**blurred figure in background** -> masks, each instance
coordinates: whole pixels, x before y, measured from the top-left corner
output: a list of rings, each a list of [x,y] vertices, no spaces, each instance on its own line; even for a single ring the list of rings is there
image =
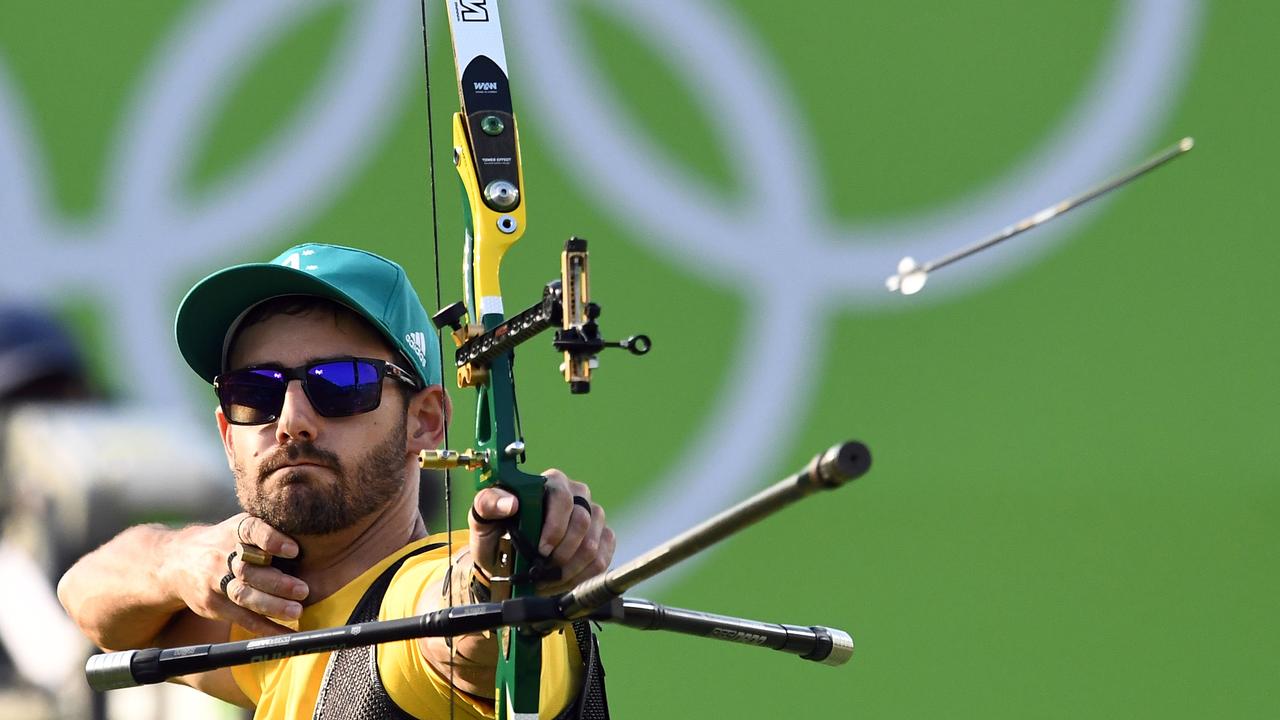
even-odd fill
[[[189,691],[190,698],[172,693],[186,688],[145,689],[107,698],[89,691],[82,672],[86,658],[94,650],[67,617],[55,595],[56,580],[78,558],[129,525],[144,522],[187,523],[205,521],[234,512],[235,504],[221,452],[183,408],[146,407],[109,400],[93,381],[78,339],[53,312],[32,306],[0,305],[0,582],[0,718],[184,718],[200,720],[241,716],[238,711]]]
[[[0,306],[0,412],[9,406],[26,401],[46,402],[87,400],[93,397],[82,356],[74,340],[53,315],[37,308],[20,306]]]
[[[7,717],[52,717],[73,711],[56,699],[61,691],[71,688],[74,670],[86,651],[72,624],[59,611],[51,580],[64,570],[62,559],[54,560],[53,553],[30,522],[30,514],[42,499],[20,495],[6,463],[5,433],[0,433],[0,573],[11,590],[0,594],[0,715]],[[6,428],[13,409],[23,405],[89,401],[93,397],[82,357],[73,339],[52,314],[33,307],[0,307],[0,428]],[[75,693],[83,710],[89,699],[86,692]]]

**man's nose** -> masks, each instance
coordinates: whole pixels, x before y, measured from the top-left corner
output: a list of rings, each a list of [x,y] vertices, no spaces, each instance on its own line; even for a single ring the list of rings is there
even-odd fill
[[[318,428],[318,415],[305,393],[301,380],[291,380],[287,383],[284,401],[276,429],[277,442],[283,444],[290,439],[315,441]]]

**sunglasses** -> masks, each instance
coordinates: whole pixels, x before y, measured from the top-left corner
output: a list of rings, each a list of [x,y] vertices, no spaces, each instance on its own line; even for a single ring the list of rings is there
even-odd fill
[[[295,368],[282,368],[274,366],[253,366],[224,373],[214,379],[214,389],[227,421],[236,425],[259,425],[272,422],[280,418],[289,382],[299,380],[308,399],[318,414],[324,417],[345,417],[372,411],[379,406],[382,394],[382,379],[391,377],[416,389],[419,383],[405,370],[389,362],[378,359],[349,357],[317,361]]]

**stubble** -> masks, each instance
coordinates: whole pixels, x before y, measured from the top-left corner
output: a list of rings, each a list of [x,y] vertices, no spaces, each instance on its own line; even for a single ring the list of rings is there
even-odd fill
[[[350,527],[362,518],[382,508],[403,489],[407,426],[403,421],[390,431],[385,439],[347,467],[337,455],[310,442],[292,442],[279,448],[261,464],[252,480],[240,462],[235,469],[237,497],[243,509],[288,535],[319,535],[331,533]],[[335,476],[332,482],[314,476],[323,471],[313,467],[291,468],[277,474],[273,488],[268,490],[268,478],[277,471],[302,461],[323,465]]]

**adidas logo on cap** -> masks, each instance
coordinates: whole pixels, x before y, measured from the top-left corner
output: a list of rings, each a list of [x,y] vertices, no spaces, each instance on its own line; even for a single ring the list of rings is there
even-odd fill
[[[413,349],[417,356],[420,363],[426,366],[426,335],[422,332],[413,332],[406,334],[405,339],[406,343]]]

